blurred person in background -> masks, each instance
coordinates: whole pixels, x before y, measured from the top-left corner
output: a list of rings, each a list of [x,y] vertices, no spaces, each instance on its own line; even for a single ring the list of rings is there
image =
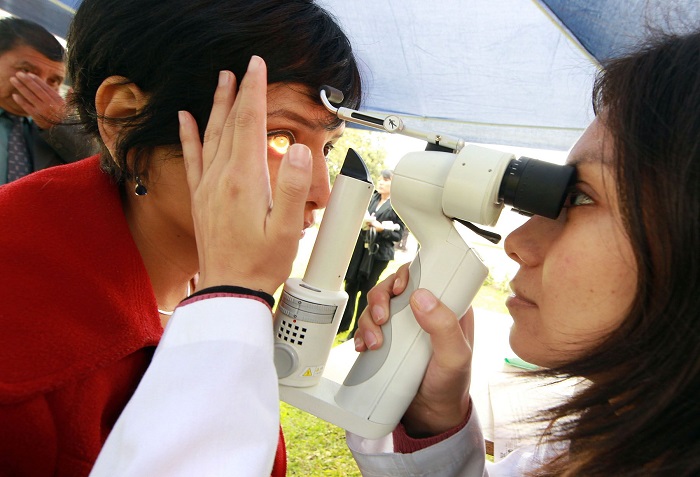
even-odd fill
[[[352,255],[345,278],[345,290],[349,296],[348,302],[339,326],[338,334],[350,330],[346,339],[352,339],[357,328],[359,319],[353,320],[357,311],[359,316],[367,305],[367,294],[371,288],[375,286],[378,280],[390,261],[394,259],[395,244],[401,240],[405,226],[391,206],[391,185],[394,171],[383,169],[377,182],[376,190],[371,197],[367,212]]]
[[[65,79],[64,49],[54,36],[40,25],[27,20],[9,17],[0,20],[0,185],[15,180],[35,171],[81,159],[97,153],[96,142],[83,132],[82,126],[69,122],[65,99],[58,93]]]

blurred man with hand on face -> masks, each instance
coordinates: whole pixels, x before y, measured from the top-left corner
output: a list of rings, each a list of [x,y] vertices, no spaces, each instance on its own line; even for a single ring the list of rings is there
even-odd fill
[[[64,49],[52,34],[38,24],[18,18],[0,19],[0,185],[11,182],[37,170],[78,160],[98,152],[96,144],[91,137],[85,134],[79,126],[70,124],[64,98],[58,92],[65,78]]]

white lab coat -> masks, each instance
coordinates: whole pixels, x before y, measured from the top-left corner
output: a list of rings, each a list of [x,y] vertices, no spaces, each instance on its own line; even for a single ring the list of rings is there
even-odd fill
[[[135,393],[118,420],[98,458],[90,477],[211,476],[270,476],[278,443],[279,421],[279,393],[273,359],[272,317],[269,308],[261,302],[248,298],[222,297],[208,299],[178,307],[169,322],[152,362]],[[376,440],[363,439],[348,432],[347,440],[363,476],[500,477],[519,477],[543,454],[532,448],[517,450],[497,464],[486,463],[483,437],[475,409],[465,428],[449,438],[428,448],[409,454],[393,453],[392,435]]]

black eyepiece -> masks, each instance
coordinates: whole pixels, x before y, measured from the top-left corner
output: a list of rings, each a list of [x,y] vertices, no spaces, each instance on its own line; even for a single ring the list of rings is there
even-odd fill
[[[521,157],[510,161],[502,180],[499,191],[499,198],[503,200],[506,205],[512,206],[514,210],[528,216],[537,215],[553,219],[558,217],[567,195],[568,190],[575,176],[575,168],[567,165],[559,165],[531,158]]]

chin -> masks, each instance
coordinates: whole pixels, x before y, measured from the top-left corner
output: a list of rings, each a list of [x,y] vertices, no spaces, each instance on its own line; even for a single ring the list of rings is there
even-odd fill
[[[549,363],[536,351],[541,351],[532,348],[536,341],[530,338],[519,336],[515,324],[511,328],[509,339],[509,343],[512,350],[519,358],[529,363],[542,367],[548,367]]]

